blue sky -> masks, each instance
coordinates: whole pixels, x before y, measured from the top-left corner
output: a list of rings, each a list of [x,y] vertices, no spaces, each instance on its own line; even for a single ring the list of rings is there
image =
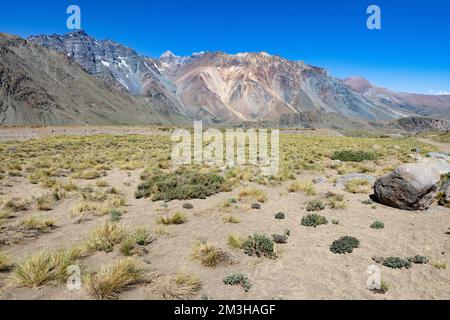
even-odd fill
[[[327,68],[333,76],[341,77],[354,76],[364,76],[377,85],[400,91],[427,93],[434,92],[450,92],[450,1],[446,0],[309,0],[228,0],[224,1],[214,0],[132,0],[124,1],[84,0],[52,0],[44,1],[19,0],[15,1],[2,1],[0,8],[0,31],[16,34],[25,37],[36,34],[66,33],[66,7],[71,4],[80,5],[82,13],[82,28],[88,33],[100,39],[112,39],[129,46],[146,55],[156,57],[168,49],[179,55],[187,55],[193,52],[218,50],[230,53],[253,51],[263,51]],[[366,29],[366,9],[371,4],[378,4],[382,11],[382,30],[371,30]]]

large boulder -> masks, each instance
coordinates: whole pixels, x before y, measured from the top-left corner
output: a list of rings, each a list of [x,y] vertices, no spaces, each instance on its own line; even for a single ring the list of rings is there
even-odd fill
[[[430,207],[438,190],[441,177],[441,174],[437,168],[427,163],[413,163],[400,166],[391,173],[377,180],[374,187],[376,200],[385,205],[406,210],[425,210]]]

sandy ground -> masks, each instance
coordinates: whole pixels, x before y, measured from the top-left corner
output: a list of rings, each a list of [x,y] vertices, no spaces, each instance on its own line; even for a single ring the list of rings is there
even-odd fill
[[[329,219],[339,219],[339,225],[330,224],[316,228],[300,226],[300,220],[306,213],[304,203],[312,198],[299,193],[286,193],[287,185],[263,188],[269,197],[260,210],[251,210],[251,201],[241,201],[227,213],[219,211],[219,204],[232,197],[237,197],[239,189],[203,200],[190,201],[194,206],[193,210],[183,209],[180,201],[170,202],[169,212],[183,212],[190,218],[186,224],[168,227],[169,235],[160,236],[148,248],[149,252],[140,259],[149,273],[171,274],[183,270],[198,275],[202,282],[202,288],[195,299],[205,295],[214,299],[450,299],[450,269],[438,270],[429,265],[415,265],[409,270],[395,270],[382,267],[382,278],[390,284],[390,290],[384,295],[373,293],[366,289],[367,269],[373,263],[372,256],[396,256],[407,257],[419,254],[429,257],[432,262],[444,262],[450,265],[450,235],[446,234],[450,225],[450,209],[435,206],[425,212],[408,212],[377,205],[375,210],[359,201],[369,198],[365,195],[355,195],[335,189],[331,183],[317,185],[319,198],[329,190],[343,192],[349,203],[348,209],[342,210],[327,209],[321,213]],[[55,219],[59,227],[51,232],[17,245],[1,248],[15,260],[43,249],[54,249],[76,245],[85,240],[92,229],[105,221],[106,217],[96,217],[77,225],[69,212],[78,199],[68,199],[60,202],[53,211],[42,213],[30,209],[23,216],[43,216]],[[104,179],[125,193],[128,201],[127,212],[120,223],[128,227],[144,226],[153,230],[157,227],[156,220],[161,214],[161,203],[143,199],[135,200],[133,194],[139,181],[140,170],[128,173],[114,170]],[[292,231],[287,245],[279,245],[279,257],[275,260],[261,259],[247,256],[240,250],[234,250],[227,247],[227,236],[231,233],[239,233],[245,236],[255,233],[282,233],[286,228]],[[89,297],[84,290],[70,292],[64,285],[45,286],[38,289],[16,288],[11,274],[0,274],[1,299],[85,299]],[[197,237],[204,238],[228,252],[233,258],[235,264],[214,268],[204,267],[190,258],[190,251],[193,243]],[[14,177],[1,182],[1,192],[9,196],[22,195],[25,187],[28,195],[39,194],[39,186],[31,188],[25,179]],[[334,255],[328,248],[333,241],[344,235],[354,236],[361,240],[361,246],[350,255]],[[122,299],[161,299],[160,292],[151,284],[138,286],[122,295]],[[253,285],[248,294],[238,287],[225,286],[222,281],[224,277],[232,273],[246,273]],[[91,270],[97,270],[102,266],[118,259],[120,254],[95,253],[83,262]],[[221,219],[231,213],[241,218],[241,224],[227,224]],[[384,221],[386,227],[382,230],[372,230],[369,225],[376,220]],[[287,219],[279,221],[274,219],[274,215],[280,211],[286,213]],[[316,177],[312,175],[300,177],[306,179]]]

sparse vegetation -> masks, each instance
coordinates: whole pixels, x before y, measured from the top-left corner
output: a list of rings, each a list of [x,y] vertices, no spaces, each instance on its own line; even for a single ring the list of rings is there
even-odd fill
[[[384,229],[385,226],[383,222],[377,221],[376,221],[372,223],[370,227],[373,229]]]
[[[386,257],[382,263],[383,265],[384,266],[395,269],[400,269],[404,268],[408,269],[411,268],[411,262],[407,260],[403,259],[399,257]]]
[[[371,187],[368,181],[364,179],[355,179],[346,183],[345,188],[345,190],[349,192],[354,194],[359,193],[367,194],[371,191]]]
[[[308,212],[315,211],[320,211],[325,209],[325,205],[323,203],[320,199],[314,199],[316,200],[312,200],[307,203],[306,209]]]
[[[250,198],[259,202],[263,202],[267,201],[267,196],[265,192],[263,190],[255,188],[246,188],[239,193],[239,199]]]
[[[362,162],[368,160],[372,161],[377,160],[377,156],[374,153],[362,151],[346,150],[342,150],[344,151],[335,151],[331,157],[332,160],[339,160],[345,162]]]
[[[215,267],[222,263],[226,262],[228,258],[227,254],[219,248],[216,247],[209,243],[205,241],[197,240],[194,244],[191,252],[191,256],[194,260],[198,261],[203,265],[207,267]]]
[[[240,235],[234,234],[230,234],[228,237],[228,244],[231,248],[236,249],[242,249],[244,245],[245,239]]]
[[[183,224],[187,222],[187,218],[184,214],[180,213],[176,213],[171,216],[163,217],[159,217],[157,222],[160,224],[167,225],[178,225]]]
[[[92,231],[90,236],[87,242],[87,248],[99,251],[112,252],[115,246],[119,244],[127,237],[128,233],[121,227],[117,224],[112,222],[108,222],[96,228]]]
[[[10,261],[10,257],[5,254],[0,252],[0,272],[3,272],[8,271],[11,269],[12,265]]]
[[[163,299],[175,299],[182,300],[191,299],[201,288],[201,281],[197,276],[193,275],[183,272],[179,272],[172,277],[166,277],[160,287],[162,294]]]
[[[316,195],[316,191],[315,186],[312,181],[298,181],[291,183],[291,184],[288,189],[288,191],[292,193],[297,192],[302,192],[309,196],[313,196]]]

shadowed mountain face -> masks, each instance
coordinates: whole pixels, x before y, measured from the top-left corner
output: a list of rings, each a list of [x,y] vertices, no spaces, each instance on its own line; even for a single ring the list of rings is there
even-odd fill
[[[315,126],[361,128],[370,122],[389,121],[417,115],[450,118],[450,97],[407,94],[374,87],[366,79],[356,78],[342,80],[330,77],[324,69],[270,55],[266,53],[244,53],[233,55],[217,52],[198,53],[187,57],[179,57],[168,51],[159,58],[155,59],[139,55],[132,49],[110,40],[98,41],[81,30],[64,35],[35,36],[26,41],[17,37],[5,35],[0,36],[0,120],[2,124],[65,124],[88,123],[96,124],[111,123],[154,123],[175,124],[194,120],[202,120],[210,124],[226,125],[265,121],[276,124],[292,126]]]
[[[285,59],[265,53],[247,53],[232,55],[219,52],[215,53],[200,53],[187,57],[179,57],[168,51],[158,59],[140,56],[133,50],[114,42],[96,40],[82,31],[77,31],[65,35],[39,36],[31,37],[29,41],[47,48],[62,52],[77,62],[90,73],[111,84],[134,95],[141,95],[162,101],[173,109],[193,119],[200,119],[210,123],[241,123],[247,121],[276,121],[284,117],[297,118],[290,116],[306,112],[314,112],[318,114],[334,113],[343,117],[373,121],[398,119],[410,114],[390,105],[374,102],[363,94],[353,90],[341,80],[330,77],[324,69]]]
[[[171,111],[166,104],[152,98],[136,97],[109,86],[104,82],[88,73],[77,63],[68,57],[56,51],[46,49],[17,37],[0,33],[0,124],[5,125],[35,124],[39,125],[46,124],[60,125],[71,124],[151,124],[183,121],[183,116]]]

